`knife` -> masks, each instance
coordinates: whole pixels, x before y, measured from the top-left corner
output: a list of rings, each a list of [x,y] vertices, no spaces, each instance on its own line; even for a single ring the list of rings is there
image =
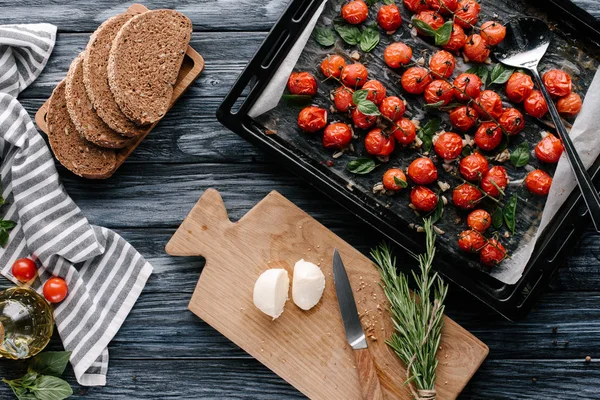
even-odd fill
[[[339,305],[348,343],[353,348],[362,394],[364,400],[378,400],[383,399],[383,395],[376,367],[367,346],[366,336],[361,324],[351,286],[343,263],[338,250],[334,248],[333,265],[334,282]]]

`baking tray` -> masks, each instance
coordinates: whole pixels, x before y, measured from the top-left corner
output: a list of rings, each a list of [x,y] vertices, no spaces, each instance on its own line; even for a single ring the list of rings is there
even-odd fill
[[[406,223],[399,223],[399,218],[377,202],[373,201],[369,193],[348,189],[348,181],[329,171],[327,167],[310,155],[294,152],[276,135],[270,135],[264,125],[249,117],[248,113],[320,5],[321,0],[293,0],[273,28],[264,42],[232,88],[217,111],[217,117],[225,126],[269,153],[279,162],[345,207],[411,254],[420,253],[425,249],[422,240]],[[514,320],[525,316],[534,305],[553,275],[585,230],[589,222],[586,209],[580,194],[577,190],[572,193],[538,240],[534,251],[520,279],[513,285],[504,284],[482,271],[474,269],[465,269],[461,262],[453,262],[453,253],[439,247],[435,266],[445,278],[468,292],[508,319]],[[508,4],[511,10],[520,10],[519,14],[532,15],[546,19],[551,23],[556,35],[568,41],[577,41],[577,46],[583,49],[586,55],[596,60],[600,60],[600,23],[588,14],[566,0],[516,2],[503,0],[502,4]],[[600,157],[589,171],[597,187],[600,180]]]

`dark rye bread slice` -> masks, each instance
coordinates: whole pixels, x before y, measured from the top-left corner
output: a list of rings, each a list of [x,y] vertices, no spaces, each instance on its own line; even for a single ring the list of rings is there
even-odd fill
[[[85,50],[85,55],[83,65],[83,81],[89,98],[99,117],[113,130],[129,137],[139,137],[148,129],[144,127],[139,127],[126,117],[116,103],[108,83],[108,73],[107,69],[109,54],[113,41],[119,31],[124,24],[137,14],[123,13],[110,18],[103,23],[92,35]]]
[[[67,74],[66,81],[65,93],[67,108],[70,117],[78,132],[87,140],[99,146],[109,148],[122,148],[133,143],[135,139],[131,138],[126,138],[113,130],[98,117],[87,95],[83,81],[83,67],[84,53],[81,53],[72,63]]]
[[[120,30],[114,40],[109,54],[108,71],[109,84],[116,102],[124,114],[138,125],[152,124],[164,116],[167,111],[173,94],[173,89],[192,33],[192,23],[186,16],[173,10],[153,10],[138,15],[129,20]]]
[[[99,147],[85,140],[77,131],[70,119],[67,109],[65,97],[65,81],[63,80],[54,90],[50,99],[46,116],[49,130],[48,136],[51,148],[55,156],[62,165],[75,174],[85,178],[94,179],[103,179],[109,177],[116,166],[116,155],[114,150]]]

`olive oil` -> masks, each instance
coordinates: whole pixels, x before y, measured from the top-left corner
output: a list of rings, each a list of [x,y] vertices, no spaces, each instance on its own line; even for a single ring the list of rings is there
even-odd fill
[[[0,293],[0,356],[12,359],[22,359],[34,356],[46,347],[52,335],[54,322],[51,308],[44,298],[32,289],[21,287],[14,287]]]

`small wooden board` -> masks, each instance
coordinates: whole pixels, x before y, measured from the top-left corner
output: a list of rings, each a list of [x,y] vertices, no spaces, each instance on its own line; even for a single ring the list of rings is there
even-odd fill
[[[169,110],[187,89],[190,87],[194,80],[198,78],[204,68],[205,63],[203,57],[190,46],[188,45],[184,59],[175,84],[173,95],[169,106]],[[117,170],[148,134],[160,121],[149,126],[147,130],[135,142],[128,146],[121,149],[116,149],[116,165],[112,172],[107,178],[111,176]],[[49,132],[47,124],[46,117],[49,99],[40,107],[35,116],[35,121],[39,129],[48,134]],[[125,11],[131,13],[141,13],[149,10],[141,4],[134,4]]]
[[[189,305],[190,310],[306,395],[312,399],[360,399],[361,395],[352,349],[347,344],[332,277],[332,256],[334,248],[339,249],[355,294],[359,313],[369,340],[369,349],[374,358],[387,399],[412,399],[409,390],[403,384],[406,378],[404,367],[385,342],[393,330],[378,272],[370,260],[277,192],[272,192],[235,224],[230,221],[221,197],[216,190],[209,189],[202,196],[166,246],[167,254],[178,256],[205,256],[206,263]],[[253,306],[253,287],[258,276],[268,268],[286,268],[292,281],[294,263],[302,258],[319,265],[326,276],[326,288],[320,303],[309,311],[302,311],[289,300],[281,317],[274,321]],[[437,387],[439,400],[456,398],[487,356],[489,350],[487,346],[446,316],[440,348]]]

